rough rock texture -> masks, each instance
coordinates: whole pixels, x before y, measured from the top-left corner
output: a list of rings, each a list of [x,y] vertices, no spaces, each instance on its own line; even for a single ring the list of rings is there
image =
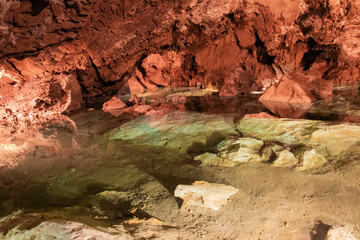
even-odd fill
[[[292,153],[287,150],[283,150],[285,151],[280,152],[279,156],[275,161],[273,165],[276,167],[293,167],[297,165],[299,161]]]
[[[327,161],[324,156],[321,155],[316,152],[314,148],[313,150],[305,152],[303,158],[303,166],[297,169],[303,170],[307,170],[321,167],[327,163]]]
[[[123,103],[120,99],[115,96],[112,98],[104,104],[102,110],[103,108],[103,111],[107,112],[113,110],[121,109],[127,107],[125,103]]]
[[[6,238],[9,239],[19,240],[24,239],[74,239],[97,239],[120,240],[128,240],[135,239],[130,235],[126,233],[113,235],[108,229],[98,230],[89,226],[80,223],[67,221],[58,221],[60,222],[52,221],[45,221],[28,231],[24,231],[24,229],[18,229],[16,228],[12,230],[7,234]],[[105,231],[107,230],[111,233]]]
[[[243,163],[251,161],[260,161],[261,157],[259,154],[260,149],[263,147],[264,143],[262,140],[258,140],[253,138],[240,138],[238,139],[227,139],[219,143],[217,147],[219,152],[218,156],[225,159],[236,162]]]
[[[325,240],[336,240],[340,239],[345,240],[357,240],[357,238],[355,238],[349,230],[344,227],[332,227],[327,234]]]
[[[358,137],[360,133],[360,127],[355,125],[341,124],[342,125],[328,126],[327,128],[318,130],[313,133],[310,140],[312,143],[320,145],[324,147],[328,152],[332,156],[337,156],[345,153],[350,155],[355,153],[359,151],[358,148]]]
[[[228,198],[237,193],[238,189],[234,188],[233,186],[221,184],[211,183],[206,182],[202,181],[198,181],[190,185],[178,185],[175,190],[174,196],[184,199],[184,204],[198,206],[208,208],[215,210],[219,209],[227,203]]]
[[[238,135],[232,118],[228,116],[214,115],[208,115],[196,113],[191,113],[175,112],[170,114],[150,116],[141,116],[133,120],[128,122],[117,128],[111,131],[106,135],[109,140],[126,140],[133,141],[140,146],[165,147],[169,149],[173,149],[174,152],[180,152],[198,155],[205,152],[207,148],[216,147],[217,143],[226,137],[233,135]]]
[[[287,144],[297,144],[308,143],[310,139],[312,133],[325,124],[319,121],[303,120],[277,119],[273,119],[245,117],[238,122],[237,126],[242,135],[248,137],[254,137],[266,141],[278,141]]]
[[[237,164],[233,161],[228,160],[217,156],[216,154],[207,152],[207,153],[202,154],[194,158],[195,161],[200,161],[202,166],[211,165],[217,166],[232,167],[236,165]]]
[[[267,89],[264,93],[259,100],[263,102],[266,101],[280,102],[293,103],[303,104],[304,103],[310,103],[317,99],[324,99],[329,98],[332,94],[333,90],[332,85],[328,82],[324,80],[320,79],[315,79],[307,78],[299,74],[297,74],[292,76],[284,75],[277,86],[274,85]]]
[[[115,95],[128,82],[131,93],[137,94],[143,91],[151,91],[162,86],[191,86],[219,89],[222,96],[234,95],[267,88],[279,81],[284,74],[300,73],[312,79],[334,83],[349,83],[358,81],[360,48],[358,43],[360,3],[354,0],[337,1],[293,0],[286,3],[282,0],[267,1],[263,0],[208,0],[202,1],[188,0],[172,1],[158,0],[154,1],[76,0],[67,1],[49,0],[34,1],[28,0],[9,0],[0,2],[0,90],[2,109],[6,109],[11,118],[22,118],[33,119],[38,112],[42,116],[46,111],[55,114],[78,110],[81,106],[98,107]],[[303,79],[295,79],[299,85]]]

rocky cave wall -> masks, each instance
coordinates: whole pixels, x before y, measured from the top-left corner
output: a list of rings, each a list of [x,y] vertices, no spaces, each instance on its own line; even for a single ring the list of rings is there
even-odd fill
[[[313,84],[311,91],[316,98],[322,98],[322,88],[327,88],[328,84],[345,84],[357,82],[359,78],[360,34],[360,2],[353,0],[179,0],[144,0],[138,1],[120,0],[2,0],[0,4],[0,111],[3,122],[15,125],[21,121],[34,122],[43,117],[50,118],[59,113],[66,113],[85,107],[99,107],[124,87],[133,94],[145,91],[151,91],[163,86],[190,86],[217,89],[222,96],[232,96],[267,89],[285,77],[300,84]]]

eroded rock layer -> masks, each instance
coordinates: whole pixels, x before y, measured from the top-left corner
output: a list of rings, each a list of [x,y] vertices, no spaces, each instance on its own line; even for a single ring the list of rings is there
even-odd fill
[[[272,1],[260,0],[184,0],[176,1],[154,0],[135,1],[99,0],[43,0],[39,1],[25,0],[5,0],[0,2],[0,78],[1,116],[13,126],[25,121],[33,121],[46,113],[48,119],[59,113],[66,113],[85,107],[99,107],[119,92],[133,95],[165,86],[176,87],[187,86],[216,89],[223,96],[232,96],[266,89],[283,81],[283,76],[289,76],[302,87],[311,81],[310,89],[302,89],[308,95],[297,97],[301,99],[324,98],[331,89],[329,84],[352,83],[358,81],[360,48],[357,37],[360,32],[360,3],[354,0],[337,1],[333,0],[276,0]],[[281,96],[274,99],[288,99],[292,96]]]

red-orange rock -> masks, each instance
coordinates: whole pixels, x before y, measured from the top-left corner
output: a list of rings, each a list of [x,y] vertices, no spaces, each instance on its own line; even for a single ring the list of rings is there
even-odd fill
[[[284,75],[278,84],[270,87],[263,94],[259,99],[261,101],[282,102],[289,103],[310,103],[318,99],[325,99],[331,97],[333,88],[332,84],[322,79],[312,77],[301,74],[293,74],[289,75]]]
[[[297,103],[279,102],[265,101],[261,101],[262,104],[275,115],[282,118],[289,118],[298,119],[303,117],[307,113],[311,106],[311,103]]]
[[[360,18],[360,2],[355,0],[338,1],[292,0],[284,4],[285,0],[230,0],[128,1],[105,0],[93,1],[42,1],[42,5],[34,1],[25,0],[21,1],[3,1],[0,19],[0,69],[4,68],[11,78],[3,74],[1,80],[4,86],[0,86],[1,101],[4,109],[9,109],[17,116],[42,116],[75,110],[84,105],[89,107],[100,106],[126,85],[133,96],[146,91],[153,91],[162,86],[193,86],[201,88],[211,87],[219,90],[220,95],[233,96],[267,88],[268,99],[302,103],[331,96],[331,83],[354,83],[359,80],[360,48],[358,41]],[[295,73],[302,77],[290,77],[292,84],[283,80],[276,87],[272,87],[282,76]],[[70,87],[60,81],[59,76],[72,76]],[[289,87],[294,96],[285,91]]]
[[[105,103],[104,104],[102,109],[106,112],[111,112],[112,110],[116,110],[125,108],[128,106],[117,97],[115,96],[110,99],[110,100]]]
[[[286,102],[293,103],[309,103],[314,101],[315,100],[314,96],[313,96],[304,89],[302,88],[300,84],[288,78],[283,78],[280,83],[276,86],[272,86],[266,90],[263,94],[259,99],[261,101]]]
[[[172,78],[180,77],[181,65],[181,56],[175,52],[169,51],[164,55],[156,54],[152,54],[145,58],[142,65],[146,73],[144,80],[150,84],[157,86],[174,86],[173,82],[177,80]]]

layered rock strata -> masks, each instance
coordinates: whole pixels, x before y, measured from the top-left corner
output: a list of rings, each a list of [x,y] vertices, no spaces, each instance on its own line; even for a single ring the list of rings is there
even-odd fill
[[[164,86],[190,86],[217,89],[220,95],[231,96],[266,89],[279,82],[283,75],[301,74],[305,78],[293,78],[294,86],[303,84],[305,79],[312,79],[315,91],[299,98],[322,98],[327,96],[327,86],[323,95],[322,87],[332,83],[352,83],[358,81],[360,48],[358,44],[360,4],[356,0],[336,1],[294,0],[285,3],[281,0],[270,1],[260,0],[208,0],[204,1],[184,0],[173,2],[163,0],[139,1],[92,0],[82,1],[76,0],[64,1],[52,0],[30,1],[7,0],[0,3],[0,75],[1,115],[15,125],[42,117],[75,111],[83,107],[99,107],[119,92],[135,95],[147,91],[151,91]]]

